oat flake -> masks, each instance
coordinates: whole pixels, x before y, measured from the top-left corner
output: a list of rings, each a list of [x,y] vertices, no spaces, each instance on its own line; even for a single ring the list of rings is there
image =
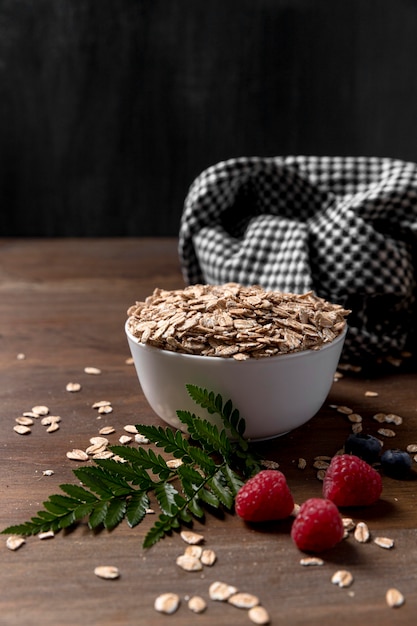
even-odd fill
[[[353,582],[353,577],[351,573],[347,570],[339,570],[334,573],[330,581],[341,588],[349,587]]]
[[[260,606],[257,606],[249,609],[248,614],[249,619],[254,623],[260,625],[266,625],[270,623],[270,618],[268,613],[264,607]]]
[[[180,599],[178,595],[174,593],[165,593],[160,595],[155,599],[154,606],[155,610],[162,613],[169,614],[173,614],[179,608],[180,604]]]
[[[19,549],[20,547],[26,543],[26,541],[23,537],[17,536],[10,536],[6,541],[6,545],[9,550],[15,551]]]
[[[108,566],[104,565],[102,566],[98,566],[94,569],[94,573],[97,577],[105,579],[115,579],[119,578],[120,574],[119,570],[117,567],[113,566]]]
[[[387,590],[386,595],[386,601],[389,607],[393,608],[397,608],[403,605],[405,601],[405,599],[403,595],[399,590],[394,588],[391,588]]]

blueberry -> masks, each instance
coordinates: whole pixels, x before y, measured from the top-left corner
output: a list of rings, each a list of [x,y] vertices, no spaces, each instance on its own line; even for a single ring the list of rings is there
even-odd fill
[[[389,476],[396,478],[405,478],[409,476],[412,464],[411,456],[407,452],[397,449],[385,450],[381,457],[381,466],[384,473]]]
[[[346,441],[344,446],[346,454],[353,454],[370,464],[377,462],[381,451],[381,443],[375,436],[359,433],[357,434],[351,434]]]

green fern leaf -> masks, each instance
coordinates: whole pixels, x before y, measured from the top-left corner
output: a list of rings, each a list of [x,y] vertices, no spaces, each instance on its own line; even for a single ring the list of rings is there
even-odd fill
[[[137,492],[132,495],[127,504],[126,511],[126,518],[127,522],[130,527],[134,527],[140,523],[144,519],[146,512],[150,505],[149,497],[146,492]]]

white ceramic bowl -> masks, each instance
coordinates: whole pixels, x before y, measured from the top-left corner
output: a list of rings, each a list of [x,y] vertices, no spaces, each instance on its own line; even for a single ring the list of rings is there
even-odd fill
[[[255,440],[273,438],[299,427],[313,417],[323,405],[332,384],[344,342],[346,330],[332,342],[317,350],[309,350],[288,354],[241,361],[229,358],[188,355],[159,349],[139,342],[129,331],[126,324],[125,331],[142,390],[151,407],[160,418],[175,428],[185,429],[177,416],[177,410],[187,410],[220,425],[220,417],[211,415],[195,404],[187,392],[186,385],[192,384],[220,394],[224,401],[230,399],[246,422],[245,437]]]

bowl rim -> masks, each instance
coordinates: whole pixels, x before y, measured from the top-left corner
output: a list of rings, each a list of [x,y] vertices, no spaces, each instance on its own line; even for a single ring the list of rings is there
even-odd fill
[[[134,343],[142,348],[150,350],[167,355],[174,355],[178,357],[183,357],[191,360],[195,359],[197,360],[202,359],[206,362],[220,362],[235,363],[241,365],[244,363],[264,363],[277,360],[303,358],[308,355],[312,355],[320,353],[329,349],[344,341],[348,330],[348,325],[346,322],[344,328],[338,336],[330,342],[325,343],[317,349],[308,349],[274,355],[269,357],[251,358],[243,360],[237,360],[230,357],[209,356],[203,355],[189,354],[172,350],[168,350],[140,342],[137,337],[132,334],[128,328],[129,318],[125,321],[125,331],[128,338]]]

